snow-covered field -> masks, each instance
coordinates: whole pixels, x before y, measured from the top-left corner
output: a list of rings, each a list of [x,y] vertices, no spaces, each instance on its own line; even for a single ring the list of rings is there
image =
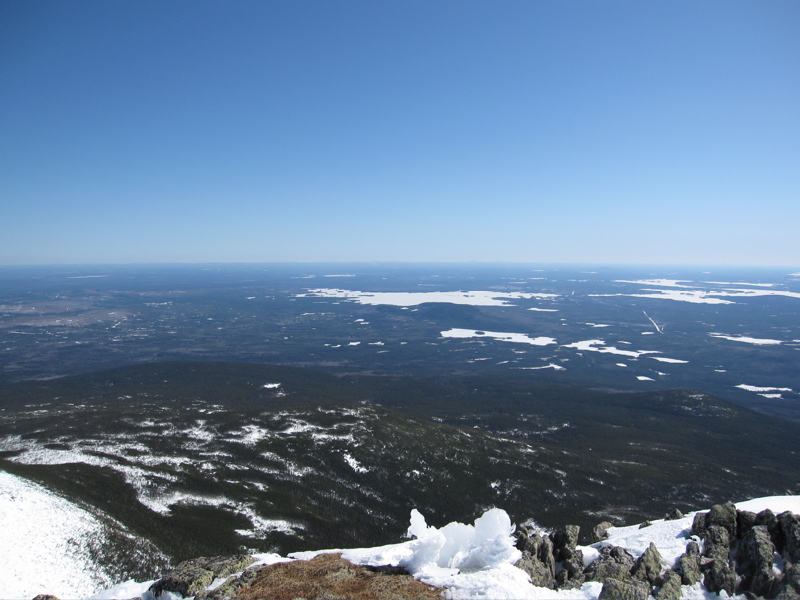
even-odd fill
[[[32,598],[38,594],[49,593],[65,599],[85,596],[112,583],[108,576],[95,568],[92,558],[92,542],[104,535],[104,526],[93,514],[27,480],[0,470],[0,565],[0,598]]]
[[[369,548],[327,550],[322,552],[342,552],[345,559],[357,564],[402,566],[423,582],[447,588],[446,597],[454,599],[534,599],[547,598],[592,600],[598,598],[603,585],[592,581],[575,590],[556,591],[531,585],[528,576],[512,565],[520,558],[520,552],[514,547],[513,526],[507,514],[502,509],[490,509],[470,525],[451,523],[439,528],[429,526],[420,512],[412,511],[408,533],[410,540],[401,543]],[[677,520],[659,520],[644,528],[635,525],[609,529],[609,539],[590,546],[581,547],[586,565],[595,559],[603,546],[612,545],[624,547],[637,559],[653,542],[661,553],[663,569],[668,569],[685,550],[695,512]],[[60,593],[62,597],[87,596],[87,588],[92,588],[91,570],[82,559],[75,558],[57,563],[59,576],[46,591]],[[769,508],[777,514],[784,511],[800,512],[800,496],[775,496],[737,503],[738,509],[756,512]],[[129,581],[96,593],[90,598],[150,598],[146,591],[152,582],[137,582]],[[15,548],[6,559],[12,567],[11,573],[22,573],[26,565],[41,560],[43,552],[41,547],[18,553],[18,543],[2,543],[3,548]],[[3,581],[0,594],[4,598],[30,596],[43,587]],[[262,564],[312,558],[321,552],[299,552],[284,558],[273,554],[256,555]],[[699,583],[692,586],[683,586],[683,599],[712,599],[720,596],[710,593]],[[57,544],[73,532],[66,530],[52,533],[52,544]],[[71,571],[74,581],[67,581]],[[7,477],[0,480],[9,486]],[[14,490],[21,490],[17,481]]]

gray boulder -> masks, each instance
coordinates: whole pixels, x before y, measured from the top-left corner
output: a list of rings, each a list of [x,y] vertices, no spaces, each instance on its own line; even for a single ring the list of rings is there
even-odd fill
[[[795,563],[800,563],[800,516],[787,511],[780,514],[777,518],[780,528],[780,534],[782,545],[779,551],[783,556],[785,560]]]
[[[679,572],[682,585],[693,585],[702,579],[702,574],[700,566],[699,556],[695,555],[683,554],[678,558],[678,572]]]
[[[709,567],[705,574],[703,583],[709,592],[718,593],[724,589],[729,596],[733,595],[736,582],[736,574],[726,561],[715,559],[710,562]]]
[[[608,521],[604,521],[594,527],[592,531],[592,539],[594,543],[599,542],[604,540],[608,538],[608,529],[612,528],[614,525]]]
[[[691,535],[703,538],[705,534],[707,527],[707,522],[708,512],[697,512],[694,517],[691,529]]]
[[[724,527],[728,532],[730,539],[735,539],[737,530],[737,514],[735,506],[731,501],[726,503],[713,505],[706,517],[706,527],[709,528],[714,525]]]
[[[772,595],[782,600],[796,600],[800,599],[800,564],[796,564],[786,563],[782,579],[775,582]]]
[[[756,523],[757,516],[755,512],[748,511],[736,510],[737,517],[737,536],[740,540]]]
[[[603,584],[601,592],[599,596],[599,600],[648,600],[651,590],[649,585],[643,582],[632,580],[625,581],[609,578]]]
[[[766,526],[756,526],[749,529],[743,538],[737,550],[737,571],[742,576],[741,589],[745,591],[749,591],[758,596],[764,596],[768,595],[774,581],[773,562],[775,549]]]
[[[675,520],[682,519],[684,516],[682,512],[677,508],[673,508],[665,515],[664,520]]]
[[[667,571],[663,577],[660,589],[654,594],[655,600],[674,600],[682,596],[682,580],[680,575],[674,571]]]
[[[767,527],[769,531],[771,539],[778,552],[781,552],[783,548],[783,541],[780,529],[780,525],[776,516],[770,509],[765,509],[756,515],[756,520],[754,525],[762,525]]]
[[[243,570],[248,566],[257,561],[250,556],[241,554],[227,557],[203,557],[183,562],[174,569],[168,572],[160,579],[152,584],[149,589],[153,596],[158,597],[165,592],[179,593],[183,596],[194,596],[202,592],[217,578],[226,577]]]
[[[662,571],[662,558],[656,546],[651,542],[648,548],[639,558],[636,562],[631,572],[632,578],[637,580],[646,582],[650,585],[654,585],[657,580],[660,576]]]
[[[705,548],[704,555],[713,559],[721,560],[727,563],[729,559],[731,542],[731,538],[728,530],[721,525],[711,524],[706,531],[705,540]]]
[[[633,557],[628,551],[620,547],[612,546],[607,546],[602,548],[600,556],[588,567],[584,573],[587,580],[591,580],[603,582],[607,579],[627,580],[631,578],[631,572],[635,564]]]

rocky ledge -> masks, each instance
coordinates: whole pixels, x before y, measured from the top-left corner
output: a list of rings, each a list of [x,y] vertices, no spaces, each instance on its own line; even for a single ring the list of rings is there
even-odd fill
[[[710,593],[743,594],[747,598],[800,600],[800,516],[791,512],[774,513],[769,509],[756,513],[738,509],[730,502],[696,514],[688,534],[685,551],[669,566],[653,543],[636,559],[628,550],[605,541],[610,523],[599,524],[592,532],[594,560],[585,560],[583,549],[578,547],[579,527],[573,524],[548,533],[524,524],[516,533],[516,545],[523,555],[515,565],[528,574],[533,585],[554,590],[568,590],[578,588],[591,581],[603,583],[600,600],[648,600],[664,600],[682,597],[681,585],[693,585],[701,581]],[[298,560],[265,565],[244,554],[226,557],[199,558],[181,563],[150,586],[149,593],[155,599],[170,597],[168,593],[204,600],[245,600],[259,598],[278,600],[285,598],[375,600],[390,598],[401,600],[424,600],[440,598],[445,590],[419,582],[402,568],[390,566],[372,567],[355,565],[342,559],[340,554],[320,554],[311,560]],[[683,515],[674,510],[665,519],[682,519]],[[34,600],[58,600],[51,596],[40,596]],[[640,528],[651,526],[647,521]]]
[[[518,532],[517,546],[523,553],[523,558],[515,565],[528,573],[534,585],[554,589],[571,589],[580,587],[587,581],[603,582],[600,600],[668,599],[681,597],[681,585],[692,585],[702,580],[708,590],[715,593],[725,590],[728,595],[741,594],[749,598],[800,599],[800,516],[787,512],[776,515],[768,509],[758,513],[738,510],[731,502],[713,506],[710,511],[696,514],[690,533],[695,538],[687,543],[686,550],[669,570],[663,571],[661,554],[653,543],[637,560],[624,548],[609,545],[602,547],[599,557],[586,566],[582,551],[576,547],[580,528],[572,526],[550,533],[538,533],[534,530],[523,528]],[[593,540],[601,543],[610,524],[605,523],[594,528]],[[782,574],[773,569],[777,560],[783,562]],[[665,518],[681,518],[680,513],[672,513]]]

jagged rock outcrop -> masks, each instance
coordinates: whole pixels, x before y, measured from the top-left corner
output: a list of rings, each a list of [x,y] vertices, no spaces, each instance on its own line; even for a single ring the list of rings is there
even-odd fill
[[[662,579],[661,586],[654,594],[655,600],[673,600],[681,597],[682,593],[681,587],[682,583],[681,577],[676,571],[667,571]]]
[[[783,555],[784,559],[794,564],[800,562],[800,516],[787,512],[782,512],[777,518],[780,528],[780,543],[779,552]]]
[[[775,577],[773,570],[774,554],[775,549],[766,526],[752,526],[744,535],[738,548],[737,555],[737,571],[742,576],[741,587],[759,596],[764,596],[768,595],[773,584]]]
[[[628,551],[623,548],[615,546],[607,546],[601,549],[600,556],[585,570],[586,580],[604,582],[608,579],[625,580],[631,579],[631,572],[635,565],[635,561],[632,555]]]
[[[521,550],[523,554],[522,558],[515,565],[530,576],[533,585],[554,589],[556,571],[554,551],[552,541],[548,535],[524,530],[518,535],[517,548]]]
[[[736,574],[727,561],[719,559],[714,559],[709,564],[704,576],[703,583],[708,590],[713,593],[718,593],[724,589],[729,596],[733,595],[736,583]]]
[[[645,582],[652,586],[659,580],[662,570],[662,557],[656,546],[651,542],[646,551],[640,556],[631,572],[632,579]]]
[[[601,592],[599,596],[599,600],[647,600],[650,595],[650,586],[643,582],[634,580],[621,580],[610,578],[604,582]]]
[[[686,552],[679,557],[677,561],[677,572],[680,576],[682,585],[693,585],[702,579],[700,560],[701,555],[699,545],[694,541],[690,541],[686,547]]]
[[[243,570],[248,566],[256,562],[254,558],[248,555],[241,554],[227,557],[203,557],[186,561],[180,564],[150,586],[149,591],[157,598],[165,592],[179,593],[183,596],[195,596],[201,593],[218,578],[227,577]]]
[[[705,547],[704,556],[716,560],[720,560],[724,562],[728,562],[731,549],[731,539],[727,529],[719,525],[712,525],[705,531]]]

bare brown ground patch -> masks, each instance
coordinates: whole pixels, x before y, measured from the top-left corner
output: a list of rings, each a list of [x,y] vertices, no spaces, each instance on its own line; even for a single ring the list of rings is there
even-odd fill
[[[363,566],[354,565],[342,559],[340,554],[322,554],[309,561],[296,561],[271,565],[259,568],[259,575],[235,596],[236,600],[291,600],[300,598],[308,600],[440,600],[443,589],[423,584],[409,575],[398,575],[382,573]]]

